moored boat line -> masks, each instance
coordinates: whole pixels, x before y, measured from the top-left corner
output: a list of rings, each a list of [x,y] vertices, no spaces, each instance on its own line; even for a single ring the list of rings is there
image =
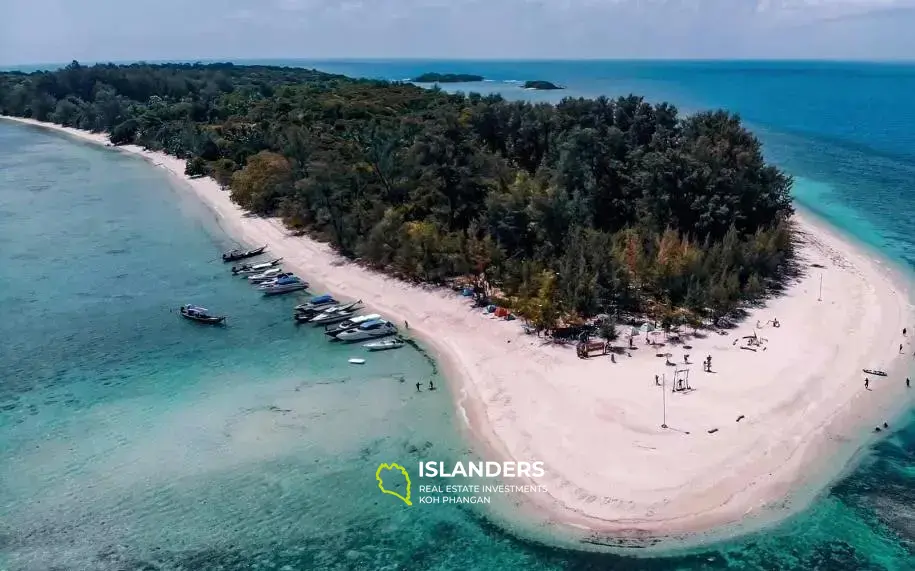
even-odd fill
[[[321,294],[295,306],[293,316],[296,323],[310,323],[316,326],[324,326],[324,333],[333,341],[353,342],[369,340],[364,346],[368,351],[373,352],[401,348],[406,344],[401,338],[382,339],[398,333],[397,327],[379,314],[358,315],[359,311],[363,308],[362,301],[340,302],[332,294]],[[309,284],[294,274],[285,271],[278,265],[283,258],[276,258],[265,262],[242,264],[231,268],[232,275],[241,275],[266,296],[283,294],[307,289]],[[206,323],[225,323],[225,317],[210,316],[205,309],[189,305],[181,308],[181,314],[186,318]],[[251,250],[234,250],[223,254],[223,260],[227,261],[256,256],[264,252],[266,246]],[[365,363],[364,359],[355,359],[350,362],[358,361]]]

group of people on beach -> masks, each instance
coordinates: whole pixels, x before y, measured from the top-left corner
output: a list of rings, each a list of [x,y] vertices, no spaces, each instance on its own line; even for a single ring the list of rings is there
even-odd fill
[[[864,384],[865,390],[870,390],[870,386],[869,378],[865,376]],[[911,379],[908,377],[906,377],[905,382],[907,388],[911,388]],[[902,334],[904,338],[907,334],[907,328],[902,328]],[[901,353],[903,352],[904,344],[901,343],[899,346],[899,352]],[[879,431],[880,429],[879,427],[875,430]],[[886,427],[886,424],[883,425]],[[915,354],[912,355],[915,356]]]

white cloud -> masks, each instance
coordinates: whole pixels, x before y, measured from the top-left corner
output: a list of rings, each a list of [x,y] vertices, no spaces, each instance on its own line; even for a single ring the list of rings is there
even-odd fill
[[[895,58],[915,56],[910,30],[915,24],[915,0],[159,0],[152,11],[146,5],[118,0],[4,0],[4,18],[0,18],[0,63],[112,59],[401,57],[580,58],[768,58]],[[42,22],[43,34],[34,34],[34,22]]]

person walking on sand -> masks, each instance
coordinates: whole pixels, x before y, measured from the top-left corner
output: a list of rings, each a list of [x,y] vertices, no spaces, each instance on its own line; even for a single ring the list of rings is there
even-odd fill
[[[435,390],[435,387],[431,378],[429,381],[429,389],[430,391]]]
[[[420,383],[418,382],[415,384],[417,392],[421,392]]]
[[[656,374],[655,377],[655,382],[656,386],[660,386],[659,375]]]
[[[903,336],[906,336],[907,330],[906,328],[903,328],[902,332]]]
[[[910,380],[907,376],[906,380],[906,384],[907,388],[910,388]]]
[[[870,379],[866,378],[865,379],[864,385],[866,390],[869,390],[869,380]]]
[[[903,346],[901,343],[899,346],[899,353],[902,353],[903,351]]]
[[[409,330],[409,324],[407,320],[404,321],[405,327],[405,329]]]

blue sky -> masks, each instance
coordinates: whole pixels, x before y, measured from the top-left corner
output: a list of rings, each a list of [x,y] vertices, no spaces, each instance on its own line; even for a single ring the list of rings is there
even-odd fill
[[[43,62],[156,59],[345,58],[684,58],[915,59],[915,0],[146,0],[0,0],[0,66]]]

